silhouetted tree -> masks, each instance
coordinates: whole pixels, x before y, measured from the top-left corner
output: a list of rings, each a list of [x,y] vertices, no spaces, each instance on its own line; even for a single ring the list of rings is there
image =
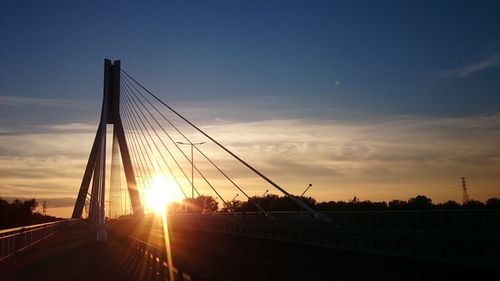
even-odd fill
[[[197,200],[193,198],[187,198],[183,200],[183,205],[185,205],[186,211],[190,213],[201,213],[202,207],[199,205]]]
[[[229,209],[228,206],[224,206],[221,210],[223,212],[239,211],[243,210],[242,209],[243,204],[245,203],[239,200],[235,200],[227,203],[231,206],[230,207]]]
[[[470,200],[463,204],[463,206],[464,208],[469,209],[483,209],[485,206],[485,204],[479,201],[475,200]]]
[[[186,206],[188,212],[197,213],[207,213],[216,212],[218,209],[218,202],[211,196],[201,195],[193,199],[189,198],[188,198],[183,201]]]
[[[381,202],[372,202],[368,200],[369,201],[351,201],[350,204],[351,204],[353,209],[358,210],[364,210],[371,211],[384,210],[388,208],[387,203],[383,201]]]
[[[0,198],[0,228],[7,228],[27,225],[39,223],[56,220],[56,218],[49,216],[43,216],[35,211],[38,204],[36,200],[34,199],[22,201],[17,199],[10,203],[4,199]]]
[[[208,213],[215,212],[218,210],[218,203],[215,199],[215,198],[211,196],[206,196],[202,195],[198,198],[203,201],[203,209],[202,209],[204,213]]]
[[[401,210],[407,207],[407,202],[402,200],[393,200],[388,203],[388,207],[393,210]]]
[[[387,203],[385,202],[359,201],[359,199],[347,201],[335,201],[317,202],[313,197],[296,197],[300,200],[312,208],[318,211],[355,211],[359,210],[368,211],[395,210],[418,210],[441,209],[461,209],[500,208],[500,198],[492,198],[488,199],[486,204],[476,200],[472,200],[463,206],[456,202],[451,200],[437,204],[433,204],[431,199],[424,195],[419,195],[406,201],[402,200],[392,200]],[[263,197],[252,196],[246,201],[233,201],[231,208],[224,206],[221,211],[231,210],[242,212],[253,212],[257,211],[256,205],[260,205],[265,211],[299,211],[302,209],[293,200],[286,196],[279,196],[275,194],[269,194]],[[205,212],[212,212],[218,209],[212,205],[217,203],[211,196],[201,196],[198,198],[185,200],[191,208],[189,211],[198,213]],[[203,204],[204,200],[209,200],[205,202],[211,202],[207,208],[207,203]],[[208,199],[200,199],[205,197]]]
[[[486,207],[490,209],[500,209],[500,198],[489,198],[486,202]]]
[[[460,209],[461,207],[461,205],[455,201],[451,200],[448,200],[448,201],[436,205],[436,208],[441,209],[448,209],[446,210],[453,209]]]
[[[170,213],[177,213],[185,211],[184,204],[183,204],[176,202],[172,202],[168,204],[167,208],[167,212]]]
[[[316,199],[315,199],[312,197],[307,197],[301,196],[303,197],[298,197],[299,201],[300,200],[308,206],[312,208],[314,208],[316,204]]]
[[[408,209],[419,210],[431,209],[433,207],[432,200],[429,198],[423,195],[419,195],[417,196],[409,199],[408,204],[407,202]]]

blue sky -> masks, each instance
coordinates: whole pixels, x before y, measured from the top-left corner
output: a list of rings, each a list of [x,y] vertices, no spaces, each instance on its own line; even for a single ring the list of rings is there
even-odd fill
[[[344,1],[162,1],[145,3],[100,1],[77,5],[75,1],[2,1],[1,20],[1,92],[9,95],[60,98],[98,99],[103,57],[123,59],[123,67],[138,76],[150,87],[175,101],[206,100],[280,95],[325,101],[327,106],[357,108],[372,112],[453,115],[487,112],[498,109],[500,31],[499,4],[495,1],[426,1]],[[461,76],[450,72],[493,59],[493,64]]]
[[[97,122],[102,89],[102,66],[104,58],[121,59],[123,68],[168,102],[183,109],[187,116],[206,125],[215,120],[228,120],[232,122],[264,122],[268,120],[300,120],[298,128],[343,122],[351,127],[384,124],[394,124],[394,120],[442,124],[464,120],[464,124],[481,124],[470,128],[480,128],[484,138],[478,143],[493,148],[480,157],[494,159],[493,168],[498,168],[498,146],[494,140],[499,127],[497,122],[500,106],[500,3],[496,1],[142,1],[84,1],[1,1],[0,7],[0,123],[2,136],[9,137],[19,134],[39,133],[54,125],[75,124],[93,124]],[[8,140],[3,140],[2,161],[5,165],[24,148],[7,146]],[[432,129],[414,125],[416,129],[408,134],[426,135]],[[450,126],[456,129],[446,133],[461,137],[471,130]],[[489,187],[499,178],[490,175]],[[391,127],[390,131],[399,136],[400,132]],[[84,150],[76,158],[86,158]],[[358,183],[355,178],[350,178],[352,186]],[[474,146],[477,139],[470,139],[470,145]],[[450,179],[460,175],[448,175]]]

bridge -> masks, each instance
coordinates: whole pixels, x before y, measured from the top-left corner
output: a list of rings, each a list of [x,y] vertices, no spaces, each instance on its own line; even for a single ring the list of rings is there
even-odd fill
[[[0,280],[323,280],[355,280],[369,278],[398,279],[475,278],[487,276],[500,268],[500,210],[393,211],[317,212],[300,197],[292,194],[207,133],[154,94],[120,66],[120,61],[105,60],[103,97],[100,120],[79,190],[71,219],[0,231]],[[266,209],[258,200],[269,191],[276,192],[295,204],[297,211],[279,212]],[[236,211],[236,196],[242,196],[251,207],[249,211]],[[214,212],[213,205],[220,203],[225,212]],[[183,204],[168,204],[181,199],[189,204]],[[112,131],[108,140],[108,128],[112,125]],[[106,154],[110,143],[111,156]],[[243,132],[234,132],[236,138]]]

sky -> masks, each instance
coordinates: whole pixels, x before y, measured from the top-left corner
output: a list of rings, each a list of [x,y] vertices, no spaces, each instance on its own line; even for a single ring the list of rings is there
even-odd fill
[[[314,185],[306,194],[322,200],[348,200],[356,196],[362,200],[407,199],[422,193],[437,202],[452,200],[461,201],[460,177],[467,177],[470,197],[479,200],[500,196],[500,5],[497,1],[142,1],[0,1],[0,196],[47,199],[50,213],[66,215],[74,202],[99,119],[104,58],[119,59],[124,69],[161,98],[294,194],[300,194],[310,182]]]

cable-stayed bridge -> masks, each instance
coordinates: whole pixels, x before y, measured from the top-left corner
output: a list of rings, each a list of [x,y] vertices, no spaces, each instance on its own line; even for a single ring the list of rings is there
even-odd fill
[[[500,260],[500,214],[499,210],[463,211],[351,212],[321,213],[314,210],[299,197],[292,194],[188,119],[158,97],[120,67],[120,61],[105,60],[101,117],[77,197],[71,220],[2,231],[2,264],[0,274],[11,280],[34,280],[40,273],[47,273],[52,280],[272,280],[355,279],[372,274],[386,278],[395,277],[401,272],[416,271],[415,276],[425,276],[423,269],[436,271],[444,276],[459,274],[465,267],[471,275],[498,268]],[[271,212],[260,204],[259,198],[269,191],[280,194],[296,206],[297,212]],[[234,212],[234,199],[240,195],[253,209],[248,212]],[[166,204],[182,200],[188,204],[177,204],[177,208],[166,215]],[[215,212],[214,204],[220,204],[227,212]],[[234,132],[234,139],[245,138],[244,132]],[[49,268],[48,272],[37,265],[41,260]],[[161,214],[161,218],[147,214],[153,212]],[[73,267],[79,270],[63,272]],[[384,265],[391,268],[387,274]],[[359,267],[369,271],[358,271]]]

